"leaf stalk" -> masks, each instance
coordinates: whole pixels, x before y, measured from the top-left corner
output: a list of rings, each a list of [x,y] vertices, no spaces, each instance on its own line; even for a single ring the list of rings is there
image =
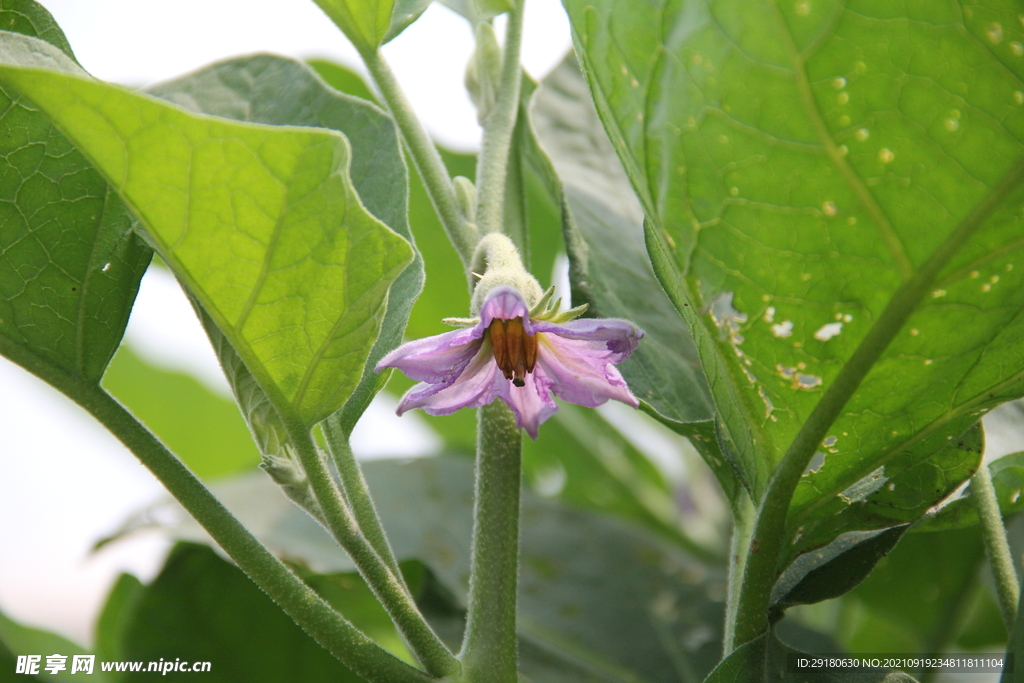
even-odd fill
[[[436,147],[414,112],[403,92],[392,70],[379,51],[366,49],[360,54],[388,110],[395,122],[446,233],[467,270],[478,240],[478,229],[462,214],[453,183]]]
[[[1020,597],[1020,587],[1013,563],[1005,528],[990,470],[984,462],[971,479],[972,497],[978,512],[987,555],[993,572],[1001,611],[1008,633],[1016,622],[1018,604]]]

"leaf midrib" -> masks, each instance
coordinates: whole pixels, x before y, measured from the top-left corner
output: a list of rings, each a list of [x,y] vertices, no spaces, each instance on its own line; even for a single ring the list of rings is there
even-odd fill
[[[779,472],[779,477],[786,478],[796,475],[792,483],[794,490],[816,447],[864,379],[931,288],[942,269],[957,253],[962,245],[982,226],[994,210],[1024,179],[1024,157],[1021,157],[943,242],[938,246],[924,265],[892,295],[885,309],[872,326],[803,425],[791,444],[780,468],[788,466],[786,475]],[[844,489],[833,487],[820,495],[819,500],[826,500]]]

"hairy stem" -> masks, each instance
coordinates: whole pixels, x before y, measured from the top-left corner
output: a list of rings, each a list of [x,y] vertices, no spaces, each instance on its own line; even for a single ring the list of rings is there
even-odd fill
[[[524,0],[517,0],[513,9],[509,12],[501,74],[496,101],[483,122],[483,140],[477,168],[477,192],[478,202],[476,214],[477,224],[482,235],[503,231],[504,201],[504,190],[512,138],[520,105],[520,93],[522,78],[520,59],[522,37]]]
[[[12,359],[62,392],[84,408],[117,437],[161,482],[171,494],[199,523],[242,570],[252,580],[302,628],[334,656],[372,683],[427,683],[431,680],[426,674],[406,664],[378,646],[339,614],[279,560],[235,518],[196,476],[121,404],[95,384],[84,381],[40,359],[19,345],[0,335],[0,354]]]
[[[347,437],[343,432],[336,418],[332,417],[321,423],[327,444],[339,473],[346,500],[351,508],[359,528],[378,555],[400,579],[401,577],[398,563],[388,540],[382,523],[374,505],[370,491],[359,465],[356,461]]]
[[[459,663],[432,629],[420,612],[400,575],[384,561],[361,531],[351,510],[330,474],[305,425],[291,416],[282,416],[291,441],[298,451],[300,461],[323,513],[329,532],[349,555],[364,579],[406,640],[411,650],[432,676],[441,677],[457,673],[460,668]]]
[[[757,516],[752,500],[745,490],[741,490],[733,507],[734,524],[730,548],[727,593],[725,628],[723,642],[723,657],[732,652],[736,646],[735,637],[741,585],[748,556],[750,542]]]
[[[994,575],[1001,611],[1009,633],[1016,621],[1018,603],[1020,596],[1020,589],[1007,539],[1006,532],[989,468],[983,463],[971,480],[972,497],[976,506],[981,524],[986,551]]]
[[[474,683],[515,683],[517,678],[516,603],[518,572],[519,519],[521,472],[521,434],[508,407],[500,400],[479,409],[479,420],[469,606],[465,640],[460,656],[468,679]]]
[[[467,269],[478,239],[477,228],[462,215],[452,180],[434,144],[413,111],[388,64],[379,52],[367,50],[361,55],[389,111],[397,126],[445,231]]]

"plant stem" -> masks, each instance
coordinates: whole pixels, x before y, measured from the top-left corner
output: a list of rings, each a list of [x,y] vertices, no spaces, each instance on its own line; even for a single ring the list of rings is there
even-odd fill
[[[477,228],[462,215],[449,174],[433,142],[417,118],[389,66],[378,50],[365,50],[361,55],[387,107],[399,130],[439,218],[464,267],[468,269],[478,238]]]
[[[479,409],[479,416],[473,534],[468,617],[465,640],[460,655],[468,680],[474,683],[515,683],[517,679],[516,600],[518,576],[518,557],[521,468],[521,434],[508,407],[500,400]]]
[[[409,666],[374,643],[339,614],[279,560],[236,519],[192,472],[125,408],[102,389],[40,359],[20,345],[0,335],[0,352],[53,386],[83,407],[118,438],[161,482],[170,493],[200,524],[242,570],[303,629],[334,656],[354,671],[373,683],[428,683],[431,679],[421,671]]]
[[[1018,603],[1020,595],[1020,588],[1014,567],[1005,529],[990,471],[987,465],[983,463],[971,480],[972,497],[976,506],[981,524],[986,551],[994,576],[1001,610],[1008,632],[1012,629],[1016,621]]]
[[[379,556],[400,579],[401,577],[399,566],[387,537],[382,523],[374,505],[370,491],[359,465],[356,461],[347,438],[340,426],[336,417],[331,416],[321,424],[327,444],[339,473],[345,497],[354,515],[359,528]]]
[[[752,500],[745,490],[741,490],[733,506],[734,527],[730,546],[725,628],[723,642],[723,657],[727,656],[735,649],[736,621],[739,608],[739,597],[751,539],[757,515]]]
[[[516,0],[513,9],[509,11],[501,74],[496,101],[483,122],[483,140],[477,168],[477,190],[478,204],[476,213],[477,223],[481,235],[503,231],[504,201],[504,192],[510,148],[520,104],[520,93],[522,78],[520,59],[525,0]]]
[[[293,416],[282,415],[290,439],[297,451],[313,492],[322,509],[329,532],[349,555],[364,579],[406,640],[411,650],[432,676],[443,677],[457,673],[460,669],[458,662],[423,617],[399,574],[384,561],[361,531],[350,508],[330,474],[305,425]]]
[[[736,623],[735,645],[741,645],[754,639],[766,630],[771,592],[780,570],[778,563],[785,535],[790,502],[803,473],[826,434],[861,383],[931,288],[938,275],[965,243],[1024,178],[1024,157],[1013,165],[999,182],[971,211],[913,275],[901,284],[848,361],[844,365],[798,432],[775,472],[760,503],[749,555],[744,574]]]

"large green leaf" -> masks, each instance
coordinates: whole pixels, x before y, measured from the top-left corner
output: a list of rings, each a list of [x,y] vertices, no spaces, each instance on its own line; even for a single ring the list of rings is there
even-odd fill
[[[647,333],[636,352],[620,369],[635,394],[667,418],[683,423],[708,420],[713,416],[709,394],[690,334],[654,276],[643,243],[643,213],[601,125],[576,62],[571,56],[546,78],[534,96],[530,111],[537,137],[547,153],[564,188],[566,244],[571,262],[570,276],[573,284],[573,305],[590,304],[587,316],[627,318],[637,323]]]
[[[394,124],[386,114],[370,103],[333,91],[306,66],[292,60],[266,54],[229,60],[151,89],[151,93],[198,112],[254,123],[328,128],[339,131],[347,137],[352,147],[351,178],[354,189],[369,212],[409,241],[413,241],[407,218],[408,180]],[[375,372],[374,367],[381,357],[400,343],[413,305],[423,286],[424,275],[422,258],[415,252],[413,261],[395,281],[391,288],[379,336],[364,365],[360,382],[342,409],[342,421],[349,432],[387,378]]]
[[[800,482],[789,517],[799,524],[856,483],[898,458],[905,466],[935,454],[947,438],[962,434],[981,412],[1024,393],[1024,252],[1021,178],[1024,174],[1024,62],[1018,54],[1023,33],[1016,2],[997,0],[969,6],[920,0],[896,4],[869,0],[809,2],[565,0],[581,59],[601,117],[645,210],[649,251],[662,283],[693,331],[717,408],[747,480],[758,497],[785,451],[817,408],[805,435],[828,441],[838,454]]]
[[[260,457],[234,402],[214,393],[190,376],[150,365],[131,351],[127,346],[123,346],[112,361],[103,379],[103,387],[127,407],[201,478],[213,478],[236,473],[257,466]]]
[[[85,78],[65,57],[37,41],[7,33],[2,42],[0,80],[27,93],[88,156],[128,202],[164,258],[228,338],[274,404],[310,426],[343,405],[357,387],[384,314],[388,287],[413,257],[408,243],[365,210],[350,181],[350,146],[341,134],[321,129],[257,125],[195,114],[152,98]]]
[[[271,600],[236,567],[223,560],[209,547],[182,543],[173,550],[159,576],[135,596],[122,634],[121,652],[127,661],[166,661],[211,662],[211,670],[205,676],[215,680],[277,683],[284,680],[354,682],[362,680],[334,658],[282,612]],[[133,675],[132,681],[167,681],[162,673],[143,672]]]
[[[523,502],[519,613],[519,628],[523,647],[547,658],[537,664],[536,681],[560,683],[562,673],[574,672],[570,680],[607,681],[641,683],[701,681],[719,659],[725,578],[683,551],[631,526],[526,494]],[[384,461],[367,463],[364,470],[398,558],[423,560],[462,607],[467,594],[473,484],[471,460],[459,457],[440,457],[404,463]],[[352,566],[318,524],[286,501],[265,477],[247,475],[213,486],[219,497],[274,552],[301,560],[315,572],[326,573],[352,571]],[[200,528],[184,518],[177,535],[199,541],[205,537]]]
[[[538,440],[523,442],[523,471],[525,479],[542,495],[555,498],[572,506],[604,512],[628,520],[678,544],[699,557],[722,560],[716,552],[720,548],[709,548],[696,541],[685,524],[677,499],[680,495],[693,499],[692,489],[710,481],[693,475],[677,491],[657,467],[598,412],[561,403],[559,411],[546,425]]]
[[[97,382],[120,342],[140,280],[152,253],[132,232],[134,219],[101,175],[45,115],[8,85],[0,90],[0,251],[0,335],[6,354],[25,364],[25,353],[89,382]],[[0,4],[0,28],[43,38],[55,47],[51,49],[73,64],[66,39],[45,8],[26,0],[9,0]]]
[[[978,582],[978,571],[984,559],[983,545],[978,528],[926,534],[906,533],[896,548],[878,563],[871,575],[843,598],[837,631],[845,647],[852,652],[903,653],[932,653],[955,647],[966,648],[964,643],[955,645],[957,636],[963,633],[970,635],[965,628],[969,608],[977,592],[987,593],[992,589]],[[1005,632],[996,608],[995,619],[997,628]],[[984,629],[979,623],[971,628],[977,636]],[[974,643],[973,647],[993,645],[989,642]]]

